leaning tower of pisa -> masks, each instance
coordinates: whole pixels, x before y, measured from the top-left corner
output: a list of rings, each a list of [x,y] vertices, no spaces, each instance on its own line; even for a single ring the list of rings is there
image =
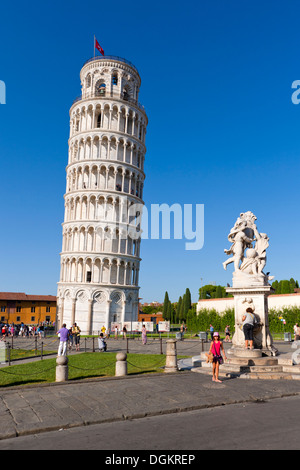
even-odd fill
[[[137,321],[139,285],[140,251],[139,225],[140,215],[139,207],[143,204],[144,167],[146,126],[148,121],[144,108],[139,102],[139,91],[141,80],[136,67],[127,60],[112,56],[90,58],[83,66],[80,73],[82,92],[81,96],[75,100],[70,110],[69,158],[66,170],[67,176],[65,199],[65,213],[63,227],[63,243],[61,255],[61,270],[57,296],[58,308],[57,322],[58,326],[65,322],[69,327],[75,322],[79,325],[83,334],[96,334],[104,324],[108,329],[114,323]]]

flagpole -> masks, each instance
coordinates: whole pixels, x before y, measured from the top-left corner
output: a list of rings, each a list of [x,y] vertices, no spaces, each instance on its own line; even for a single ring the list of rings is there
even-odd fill
[[[95,58],[95,34],[94,36],[94,60]]]

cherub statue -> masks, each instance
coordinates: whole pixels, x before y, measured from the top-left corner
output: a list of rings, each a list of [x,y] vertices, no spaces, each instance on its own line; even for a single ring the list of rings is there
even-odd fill
[[[233,256],[223,263],[224,270],[226,270],[228,264],[234,263],[235,271],[238,271],[239,269],[240,262],[243,261],[244,256],[244,252],[247,247],[252,247],[253,239],[248,237],[245,233],[245,229],[247,228],[247,222],[244,220],[239,220],[239,218],[234,228],[231,231],[228,237],[228,241],[232,241],[232,245],[229,250],[223,250],[228,255],[232,254]]]
[[[223,263],[223,266],[226,271],[227,264],[234,263],[235,272],[243,271],[244,273],[258,275],[263,274],[264,276],[263,269],[266,264],[266,250],[269,245],[269,239],[267,235],[263,233],[259,233],[255,224],[256,216],[250,211],[241,213],[234,226],[231,230],[228,236],[228,239],[232,244],[229,250],[223,250],[228,255],[232,254],[233,256]],[[256,242],[254,248],[252,246],[252,242]],[[248,249],[245,256],[245,250]]]

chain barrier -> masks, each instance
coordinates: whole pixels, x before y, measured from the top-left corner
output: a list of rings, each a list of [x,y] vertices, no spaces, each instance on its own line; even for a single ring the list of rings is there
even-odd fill
[[[165,362],[165,358],[162,359],[164,360],[161,360],[158,362],[152,365],[148,365],[147,367],[140,367],[133,364],[127,360],[127,364],[132,366],[140,370],[146,370],[150,369],[154,367],[159,367],[160,363],[161,365]]]
[[[37,354],[41,350],[41,359],[45,350],[51,350],[51,346],[55,345],[55,349],[57,349],[59,342],[59,338],[50,338],[45,341],[45,337],[41,339],[36,337],[33,341],[24,345],[19,343],[16,347],[16,343],[12,344],[14,349],[24,349],[25,345],[27,350],[33,350]],[[160,360],[144,367],[138,366],[127,359],[127,364],[141,371],[146,371],[150,369],[163,366],[165,362],[165,355],[162,351],[162,346],[167,344],[162,338],[156,338],[149,341],[143,346],[147,347],[157,346],[160,350]],[[115,358],[113,361],[100,365],[96,368],[85,368],[76,366],[69,362],[68,366],[73,369],[90,372],[94,372],[104,370],[116,363]],[[1,371],[7,374],[26,377],[35,376],[42,374],[56,368],[56,364],[49,368],[29,374],[25,374],[16,372],[11,372],[7,370],[9,368],[0,368]],[[99,348],[95,348],[95,342],[98,338],[94,337],[92,338],[84,338],[84,344],[81,344],[81,349],[86,353],[88,348],[94,353]],[[134,346],[133,338],[123,338],[126,340],[123,348],[122,345],[119,341],[114,344],[116,346],[122,346],[118,351],[126,349],[128,354],[130,348],[132,352],[136,349],[128,346]],[[195,342],[195,344],[185,344],[183,349],[180,343],[180,355],[186,351],[198,348],[201,342]],[[10,341],[7,341],[8,350],[11,346]],[[139,353],[141,353],[139,348]]]
[[[7,341],[7,345],[13,350],[33,351],[37,356],[41,351],[42,355],[45,352],[56,352],[59,344],[59,338],[50,339],[48,340],[36,338],[34,340],[25,344],[18,344]],[[128,354],[130,351],[135,352],[140,351],[141,343],[137,344],[132,338],[125,338],[124,344],[120,341],[116,341],[114,344],[110,343],[109,346],[114,350],[125,350]],[[80,345],[80,349],[85,351],[89,350],[96,351],[97,347],[97,337],[92,338],[84,338]],[[179,349],[181,354],[204,346],[201,342],[195,341],[194,344],[187,343],[183,345],[181,341],[176,349]],[[163,342],[162,337],[148,341],[143,347],[147,348],[147,347],[151,348],[156,347],[160,348],[160,354],[163,354],[163,346],[167,345],[165,340]],[[69,350],[72,350],[74,347],[69,345]],[[24,357],[26,357],[26,353],[24,351]]]
[[[113,362],[105,364],[103,367],[98,367],[94,369],[80,368],[73,365],[69,363],[68,362],[68,366],[74,369],[86,371],[95,371],[99,370],[104,369],[116,363],[115,359]]]
[[[201,340],[200,342],[194,342],[196,343],[192,346],[189,345],[186,349],[183,349],[183,351],[185,351],[196,348],[199,348],[199,346],[203,347],[202,346]],[[179,352],[182,352],[182,347],[181,349],[180,347],[181,351]]]

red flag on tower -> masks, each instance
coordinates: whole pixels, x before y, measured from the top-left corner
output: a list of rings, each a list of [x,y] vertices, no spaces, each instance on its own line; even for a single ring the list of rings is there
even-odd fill
[[[101,46],[98,42],[96,38],[95,39],[95,47],[103,56],[105,55],[104,52],[103,48]]]

